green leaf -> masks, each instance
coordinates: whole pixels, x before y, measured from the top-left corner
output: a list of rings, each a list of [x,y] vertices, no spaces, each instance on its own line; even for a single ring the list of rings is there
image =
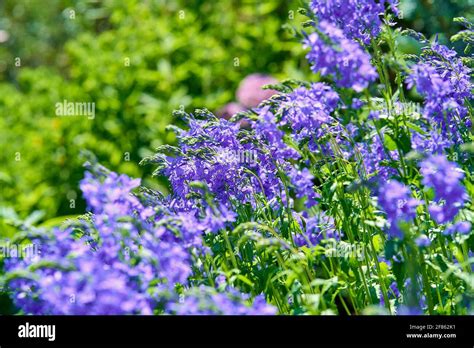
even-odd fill
[[[393,138],[389,135],[390,134],[385,133],[384,138],[384,143],[386,147],[389,151],[393,151],[397,150],[397,145]]]

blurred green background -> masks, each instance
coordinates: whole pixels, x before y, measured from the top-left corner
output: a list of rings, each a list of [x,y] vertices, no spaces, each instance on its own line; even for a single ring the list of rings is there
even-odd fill
[[[44,214],[35,213],[29,221],[43,222],[54,217],[81,214],[85,209],[77,183],[83,176],[81,149],[89,149],[110,169],[146,179],[148,185],[159,187],[159,183],[148,178],[151,168],[138,166],[138,162],[161,144],[174,142],[174,137],[164,129],[169,124],[178,122],[171,117],[173,109],[184,108],[189,111],[203,106],[215,111],[235,98],[235,92],[241,80],[251,73],[268,73],[280,80],[287,78],[308,78],[309,73],[301,46],[282,25],[298,26],[304,18],[297,15],[300,0],[140,0],[76,0],[0,0],[0,215],[25,217],[40,209]],[[441,33],[440,40],[445,41],[460,28],[452,23],[452,18],[461,15],[472,18],[474,0],[406,0],[401,3],[403,14],[402,25],[421,31],[430,36]],[[95,118],[79,117],[59,117],[55,115],[55,104],[62,101],[95,102]],[[407,52],[418,49],[413,42],[402,43]]]

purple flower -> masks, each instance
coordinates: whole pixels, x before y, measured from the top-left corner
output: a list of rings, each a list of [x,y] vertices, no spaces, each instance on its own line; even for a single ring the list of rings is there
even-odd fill
[[[313,11],[320,21],[326,21],[331,23],[341,29],[348,38],[361,40],[365,44],[369,44],[372,38],[377,37],[381,30],[382,23],[380,17],[385,11],[385,3],[389,4],[394,12],[398,15],[397,2],[392,0],[388,1],[383,0],[379,2],[372,0],[312,0],[310,6]]]
[[[427,236],[423,234],[424,235],[419,236],[415,241],[416,245],[419,247],[427,247],[431,245],[431,241]]]
[[[231,102],[231,103],[226,104],[223,108],[216,112],[218,116],[228,120],[229,119],[237,113],[245,111],[247,109],[242,105],[240,104],[235,102]]]
[[[291,159],[299,159],[300,155],[296,150],[288,146],[284,141],[284,132],[278,127],[278,123],[276,117],[271,111],[269,105],[258,110],[259,117],[258,121],[253,123],[252,126],[255,129],[256,135],[261,142],[267,145],[268,148],[272,157],[276,159],[290,160]]]
[[[81,184],[86,201],[94,214],[70,227],[29,235],[31,241],[41,245],[41,254],[31,259],[10,259],[6,264],[6,271],[12,273],[19,270],[34,269],[26,277],[14,278],[10,285],[15,290],[14,303],[27,314],[152,314],[159,300],[158,293],[166,293],[172,291],[177,283],[184,284],[191,273],[190,253],[185,246],[199,245],[182,240],[189,235],[177,236],[165,223],[155,226],[155,210],[146,206],[130,192],[139,185],[139,181],[126,176],[108,172],[103,167],[101,174],[87,173]],[[148,292],[153,287],[154,292]]]
[[[252,304],[248,300],[249,295],[239,293],[237,289],[231,288],[227,288],[225,293],[218,292],[211,288],[202,286],[198,288],[192,289],[183,295],[180,302],[174,303],[170,303],[167,307],[167,311],[173,314],[184,315],[274,315],[277,311],[275,307],[267,303],[262,295],[256,296]]]
[[[316,199],[318,196],[313,187],[314,186],[312,181],[314,177],[306,167],[301,171],[293,168],[289,174],[291,182],[295,189],[296,193],[296,198],[300,198],[307,197],[306,206],[309,208],[317,204]]]
[[[378,76],[375,68],[371,65],[370,56],[359,44],[345,37],[343,31],[326,21],[322,21],[319,25],[320,33],[312,33],[304,40],[304,47],[310,49],[306,57],[311,64],[311,68],[314,73],[320,73],[324,76],[329,76],[334,79],[337,86],[345,88],[351,88],[358,92],[362,91],[368,87],[369,83],[375,81]]]
[[[261,74],[251,74],[242,80],[237,91],[236,95],[237,99],[241,105],[248,108],[252,108],[256,107],[263,101],[278,93],[278,92],[274,90],[262,89],[263,86],[278,83],[278,80],[270,76]]]
[[[85,177],[81,182],[80,186],[88,205],[89,209],[99,214],[106,211],[111,214],[118,213],[119,215],[125,211],[139,204],[137,199],[130,194],[131,191],[140,185],[140,179],[131,179],[125,175],[119,175],[115,173],[110,173],[101,183],[90,172],[86,172]],[[117,203],[115,207],[110,207],[112,203]]]
[[[465,221],[461,221],[447,227],[443,234],[446,235],[454,235],[455,233],[464,234],[468,234],[472,232],[472,224],[469,222]]]
[[[229,223],[234,222],[236,218],[236,214],[224,206],[222,206],[218,209],[219,208],[212,208],[208,206],[206,209],[206,213],[205,217],[202,222],[205,229],[205,231],[209,231],[215,233],[229,225]]]
[[[445,152],[445,149],[452,147],[455,143],[448,137],[440,133],[436,130],[432,130],[432,131],[422,134],[415,132],[413,134],[411,141],[412,148],[423,153],[432,154],[441,154]]]
[[[397,310],[397,315],[410,315],[408,316],[422,315],[424,314],[420,307],[410,307],[405,305],[401,305]]]
[[[331,238],[339,240],[342,233],[337,231],[332,217],[328,216],[324,213],[320,213],[320,214],[304,219],[306,227],[302,234],[295,234],[293,237],[295,245],[299,247],[305,246],[309,247],[313,247],[317,245],[324,239],[331,239]]]
[[[7,271],[26,270],[28,266],[36,266],[42,263],[48,265],[36,268],[29,277],[16,279],[9,285],[15,290],[14,303],[27,314],[68,314],[72,315],[97,314],[124,314],[128,313],[147,314],[152,314],[153,299],[146,295],[139,276],[123,261],[117,260],[111,264],[104,262],[101,251],[95,251],[82,240],[78,240],[71,237],[72,231],[68,229],[63,231],[59,230],[53,230],[55,238],[45,235],[35,242],[42,245],[41,256],[33,260],[10,260],[7,264]]]
[[[179,150],[177,149],[175,154],[168,156],[156,156],[154,160],[160,165],[159,173],[163,174],[169,178],[174,197],[183,206],[186,202],[193,205],[194,199],[189,199],[189,195],[196,195],[199,191],[190,184],[197,182],[202,183],[219,204],[229,206],[232,200],[254,203],[254,195],[264,190],[264,194],[271,198],[280,191],[281,183],[276,174],[276,170],[271,153],[263,151],[252,142],[241,142],[239,138],[240,126],[221,119],[210,119],[202,120],[190,118],[189,122],[190,130],[178,130]],[[268,134],[275,135],[269,130]]]
[[[328,134],[338,125],[337,122],[331,115],[339,103],[339,96],[332,88],[323,83],[313,83],[309,89],[302,87],[298,88],[291,93],[284,96],[279,105],[277,114],[281,115],[281,121],[277,124],[281,127],[289,126],[293,130],[292,137],[299,143],[309,139],[310,143],[310,148],[314,150],[321,144],[321,138]]]
[[[388,290],[388,297],[398,299],[400,296],[401,295],[396,282],[395,281],[391,283]],[[385,300],[383,295],[381,292],[379,299],[380,297],[380,304],[382,307],[385,306]]]
[[[468,67],[464,66],[462,60],[458,57],[456,52],[436,42],[424,49],[424,57],[421,62],[412,67],[412,72],[407,79],[408,88],[415,86],[420,94],[425,97],[424,112],[424,117],[430,121],[434,121],[438,127],[443,136],[451,138],[454,142],[459,143],[461,140],[459,131],[463,127],[470,127],[470,122],[465,101],[471,97],[472,84],[470,78],[471,71]]]
[[[423,177],[422,182],[424,185],[433,189],[435,193],[435,198],[436,202],[430,204],[429,211],[433,219],[439,224],[445,223],[453,220],[464,203],[467,199],[467,195],[464,188],[461,183],[464,176],[463,172],[459,170],[455,163],[449,162],[444,155],[434,155],[421,162],[421,173]]]
[[[374,130],[366,138],[364,142],[356,143],[356,149],[351,152],[353,152],[353,156],[356,161],[361,163],[362,167],[360,170],[361,176],[369,178],[375,175],[379,178],[385,180],[389,179],[392,176],[397,174],[396,169],[388,165],[389,160],[399,160],[399,155],[397,151],[391,151],[386,149],[381,139],[383,136],[383,132],[379,135]]]
[[[394,280],[394,282],[392,282],[389,288],[391,292],[394,296],[396,298],[400,297],[400,292],[398,288],[397,284]]]
[[[227,280],[226,276],[221,274],[217,278],[216,276],[215,282],[217,287],[224,287],[224,289],[227,285]]]

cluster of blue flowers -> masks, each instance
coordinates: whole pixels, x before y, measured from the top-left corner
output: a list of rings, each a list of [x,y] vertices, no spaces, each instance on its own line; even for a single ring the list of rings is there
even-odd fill
[[[348,224],[364,224],[364,235],[358,242],[369,240],[366,221],[373,219],[371,226],[379,228],[384,240],[412,240],[421,248],[429,248],[439,229],[447,236],[467,235],[472,232],[471,223],[460,211],[471,203],[463,182],[465,175],[458,164],[447,159],[468,136],[471,127],[468,101],[471,97],[470,71],[455,52],[436,42],[425,49],[421,59],[404,75],[407,88],[415,87],[424,99],[421,119],[408,114],[402,119],[374,106],[375,98],[364,97],[379,76],[369,50],[384,26],[383,14],[390,10],[398,16],[397,2],[393,0],[312,0],[310,7],[316,17],[312,33],[305,35],[304,43],[312,70],[328,82],[301,83],[290,91],[277,94],[245,114],[245,126],[234,120],[219,119],[204,109],[193,114],[180,113],[188,129],[173,128],[178,138],[178,146],[165,146],[143,162],[156,166],[155,174],[168,179],[170,192],[167,196],[140,186],[140,181],[108,171],[97,165],[91,166],[80,185],[90,211],[88,215],[64,228],[30,233],[25,237],[41,245],[42,254],[30,259],[9,259],[6,263],[9,286],[15,289],[13,303],[25,313],[44,314],[148,314],[159,313],[182,314],[275,314],[286,306],[264,293],[267,285],[249,291],[251,281],[238,272],[244,284],[215,278],[219,272],[229,272],[228,266],[219,269],[215,263],[217,253],[222,253],[225,265],[229,256],[234,265],[264,273],[263,268],[274,269],[275,264],[265,264],[263,256],[257,256],[232,244],[228,236],[242,225],[251,224],[253,231],[285,241],[285,249],[296,253],[322,247],[324,241],[340,242],[357,234]],[[377,291],[385,291],[379,303],[388,307],[396,300],[402,313],[406,305],[395,281],[390,278],[385,286],[377,285]],[[349,187],[351,181],[357,182],[363,194],[352,200]],[[364,216],[343,217],[351,208],[367,210]],[[384,263],[403,262],[401,254],[394,252]],[[342,212],[332,209],[331,204],[340,204]],[[411,279],[397,279],[399,287]],[[331,182],[332,171],[341,177]],[[420,221],[431,229],[422,231]],[[244,253],[254,255],[244,262]],[[416,163],[409,167],[409,156]],[[369,268],[380,263],[377,259]]]
[[[420,172],[423,177],[422,183],[426,188],[430,188],[434,190],[434,199],[429,206],[429,212],[433,220],[438,224],[445,224],[453,221],[468,198],[465,188],[462,184],[462,180],[464,176],[463,172],[453,163],[448,161],[444,155],[432,155],[420,163],[421,168]],[[400,222],[412,222],[416,215],[416,208],[422,204],[420,200],[413,198],[410,188],[396,181],[390,181],[383,185],[379,194],[379,202],[381,206],[387,214],[387,220],[390,226],[389,230],[390,236],[403,238],[402,232],[399,226]],[[454,226],[449,226],[448,230],[452,232],[458,231],[462,233],[466,233],[470,231],[470,222],[457,222]],[[420,243],[426,242],[426,238],[420,238]]]
[[[468,114],[467,100],[471,99],[471,91],[473,87],[470,78],[471,70],[465,65],[455,51],[451,50],[445,46],[436,42],[425,48],[420,62],[413,66],[411,74],[407,78],[408,87],[415,87],[425,99],[423,114],[427,121],[436,123],[437,127],[433,128],[431,137],[427,137],[428,144],[424,147],[429,148],[430,138],[439,134],[441,138],[438,146],[448,146],[453,143],[463,143],[463,134],[459,131],[462,129],[461,125],[467,128],[471,127],[471,120]]]
[[[421,163],[421,173],[423,176],[422,184],[435,190],[435,201],[429,206],[429,211],[434,221],[440,224],[444,224],[453,220],[468,197],[464,187],[461,182],[464,176],[463,172],[453,163],[449,162],[444,155],[439,155],[430,157]],[[443,206],[440,205],[442,200]]]
[[[216,291],[216,289],[202,286],[193,289],[187,293],[183,300],[177,303],[170,303],[168,306],[168,311],[173,314],[182,315],[272,315],[276,314],[276,308],[268,304],[262,295],[256,296],[253,300],[251,304],[246,304],[249,300],[249,295],[241,293],[231,288],[225,288],[225,293]]]
[[[14,277],[10,285],[23,290],[15,294],[15,304],[27,313],[40,314],[123,314],[127,313],[152,314],[158,300],[157,294],[147,294],[152,287],[157,293],[171,291],[176,283],[184,283],[191,273],[191,253],[169,227],[163,224],[159,226],[155,223],[157,218],[155,210],[151,207],[145,207],[131,192],[141,181],[113,173],[94,173],[87,172],[81,187],[92,214],[87,220],[80,221],[77,225],[62,229],[53,229],[49,234],[39,233],[27,237],[34,243],[40,244],[40,254],[23,260],[7,259],[7,270],[13,274],[20,272],[18,277]]]
[[[351,88],[358,92],[363,91],[372,82],[378,77],[377,72],[370,62],[370,55],[356,42],[347,38],[343,33],[343,31],[327,21],[323,21],[319,23],[319,32],[310,34],[304,43],[306,48],[311,48],[306,58],[310,61],[312,70],[324,76],[332,77],[338,87],[347,88]]]
[[[378,2],[374,0],[366,0],[362,1],[354,0],[311,0],[310,7],[320,21],[326,21],[330,23],[335,27],[340,28],[348,39],[361,42],[365,44],[370,44],[371,40],[377,37],[381,30],[382,23],[380,16],[385,13],[387,4],[398,16],[397,0],[383,0]]]
[[[402,232],[399,226],[400,222],[409,222],[413,220],[416,215],[416,208],[420,203],[419,201],[411,197],[411,192],[409,188],[397,181],[389,181],[388,183],[384,184],[380,190],[379,197],[379,202],[381,206],[387,214],[387,221],[390,226],[388,231],[390,236],[402,238],[403,237]]]

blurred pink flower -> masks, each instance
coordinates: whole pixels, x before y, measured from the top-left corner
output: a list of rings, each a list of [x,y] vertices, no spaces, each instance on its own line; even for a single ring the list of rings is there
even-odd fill
[[[235,102],[227,103],[224,107],[217,111],[217,115],[222,118],[229,119],[234,115],[239,112],[241,112],[247,110],[245,107],[240,104]]]
[[[268,84],[275,84],[279,81],[269,75],[259,74],[251,74],[246,77],[240,84],[236,94],[237,99],[244,107],[250,108],[257,107],[263,100],[267,99],[272,96],[278,92],[274,90],[265,90],[261,87]]]

